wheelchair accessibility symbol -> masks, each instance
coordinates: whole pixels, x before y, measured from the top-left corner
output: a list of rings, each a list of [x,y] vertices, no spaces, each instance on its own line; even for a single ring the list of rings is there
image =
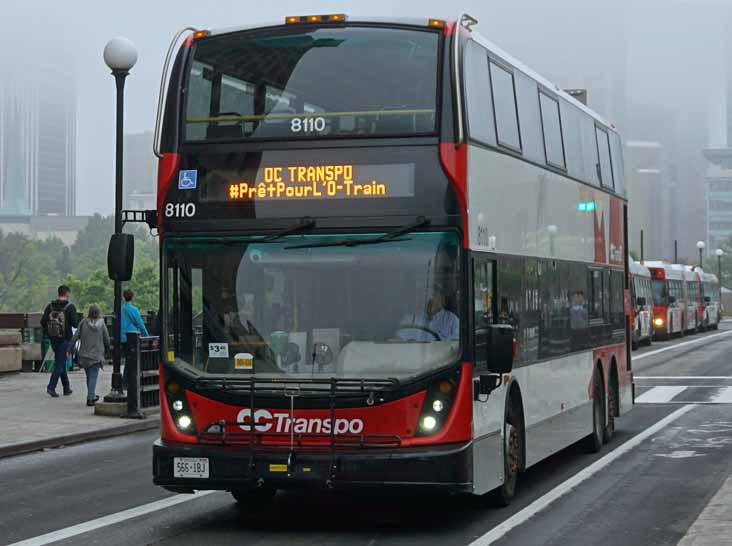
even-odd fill
[[[183,170],[179,172],[178,190],[185,190],[196,189],[197,185],[197,170]]]

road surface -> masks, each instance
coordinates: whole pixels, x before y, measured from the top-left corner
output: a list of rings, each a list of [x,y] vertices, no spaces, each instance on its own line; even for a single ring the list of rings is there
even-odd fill
[[[151,484],[151,445],[157,433],[149,432],[0,460],[1,507],[0,512],[0,546],[20,542],[26,546],[100,544],[107,546],[135,544],[174,545],[364,545],[555,545],[560,546],[615,545],[676,545],[732,470],[732,335],[732,325],[725,323],[719,331],[654,345],[634,353],[637,405],[631,413],[619,420],[614,440],[598,455],[587,455],[574,445],[529,470],[519,481],[519,496],[509,508],[495,509],[476,499],[438,495],[356,495],[304,492],[280,494],[271,510],[255,516],[241,511],[228,494],[218,492],[192,497],[168,493]]]

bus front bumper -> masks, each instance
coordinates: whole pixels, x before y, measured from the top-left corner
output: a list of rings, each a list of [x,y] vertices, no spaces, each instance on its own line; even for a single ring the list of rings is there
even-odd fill
[[[244,490],[262,486],[280,489],[310,488],[315,489],[348,489],[389,486],[407,489],[430,489],[452,492],[472,492],[472,443],[441,445],[414,448],[370,449],[337,451],[333,460],[330,450],[296,450],[291,457],[289,450],[257,450],[253,453],[246,447],[172,443],[156,440],[153,451],[153,483],[170,490],[183,493],[199,490]],[[174,459],[179,457],[208,459],[208,478],[186,478],[174,477]]]

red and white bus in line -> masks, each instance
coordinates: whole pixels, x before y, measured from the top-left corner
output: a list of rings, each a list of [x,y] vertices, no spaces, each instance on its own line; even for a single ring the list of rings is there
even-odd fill
[[[683,335],[685,327],[684,317],[686,313],[684,299],[684,279],[683,270],[674,267],[670,264],[658,261],[645,261],[644,265],[649,269],[652,279],[653,303],[653,314],[654,338],[659,339],[666,339],[675,335]]]
[[[651,345],[653,333],[653,296],[651,272],[647,267],[631,259],[629,262],[631,299],[630,316],[632,349],[636,349],[642,344]]]
[[[352,19],[341,14],[288,17],[283,23],[224,31],[196,31],[185,37],[171,69],[156,152],[159,156],[158,216],[161,245],[161,436],[154,446],[153,482],[175,492],[226,489],[240,502],[256,506],[279,490],[300,487],[345,489],[361,487],[433,489],[482,495],[493,491],[500,504],[511,502],[519,473],[578,440],[595,452],[612,438],[616,418],[632,408],[626,206],[620,138],[610,124],[475,32],[476,20],[464,14],[454,22],[422,19],[383,21]]]
[[[701,321],[700,314],[702,301],[701,302],[700,284],[697,276],[692,267],[693,266],[674,264],[671,267],[681,270],[684,279],[682,298],[682,306],[685,311],[683,318],[684,325],[683,327],[684,333],[696,333],[699,329],[699,325]]]
[[[720,283],[716,275],[704,272],[703,270],[697,269],[700,278],[704,310],[702,326],[704,330],[713,329],[718,329],[722,311],[721,306]]]

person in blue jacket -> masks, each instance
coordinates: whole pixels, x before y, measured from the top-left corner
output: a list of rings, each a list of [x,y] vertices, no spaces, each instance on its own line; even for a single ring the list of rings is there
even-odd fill
[[[149,336],[148,331],[143,321],[139,310],[132,302],[134,298],[134,291],[127,289],[122,293],[125,301],[121,311],[121,332],[120,341],[122,348],[122,354],[126,355],[128,350],[126,345],[127,339],[127,333],[137,333],[143,336]],[[123,388],[127,391],[128,383],[128,368],[125,363],[123,374]]]

